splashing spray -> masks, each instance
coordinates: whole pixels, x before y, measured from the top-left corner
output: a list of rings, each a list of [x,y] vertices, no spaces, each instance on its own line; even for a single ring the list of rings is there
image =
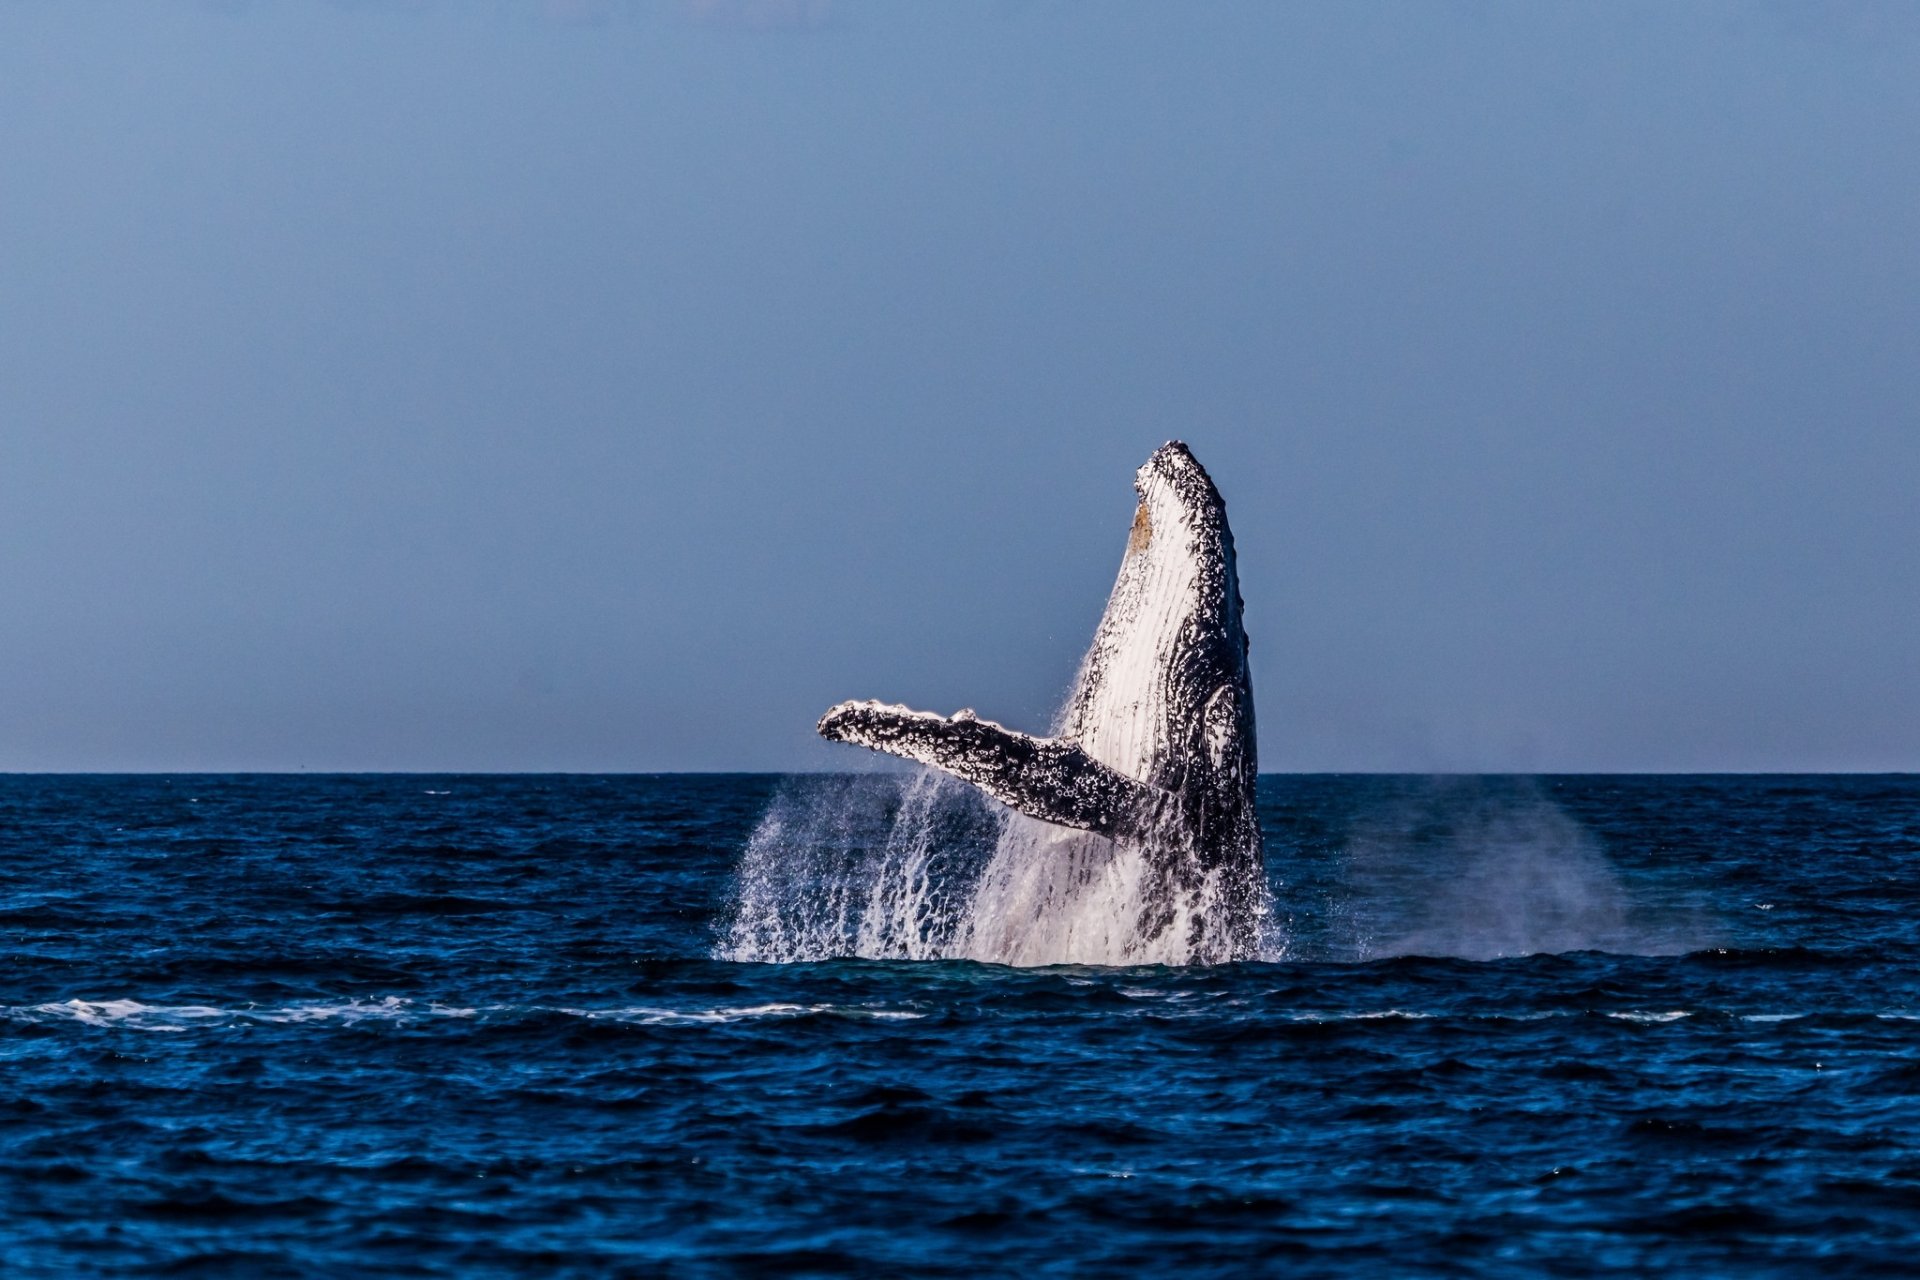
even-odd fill
[[[973,789],[930,770],[913,774],[797,778],[777,795],[747,845],[739,870],[735,902],[715,954],[735,961],[798,962],[849,956],[876,959],[965,959],[1014,965],[1083,964],[1115,965],[1208,963],[1229,958],[1227,886],[1218,872],[1173,883],[1144,841],[1113,840],[1046,824],[989,804]],[[1270,909],[1263,895],[1259,915],[1265,959],[1280,954]]]

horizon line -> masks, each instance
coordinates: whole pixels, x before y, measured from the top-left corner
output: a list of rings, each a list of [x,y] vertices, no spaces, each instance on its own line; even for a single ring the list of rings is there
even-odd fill
[[[902,776],[911,771],[882,769],[850,770],[737,770],[715,769],[673,770],[471,769],[236,769],[0,770],[0,778],[235,777],[469,777],[492,778],[535,777],[596,778],[718,777],[829,777]],[[1512,777],[1545,778],[1640,777],[1920,777],[1918,769],[1715,769],[1483,770],[1442,769],[1438,770],[1289,770],[1261,771],[1256,778],[1371,777],[1462,778]]]

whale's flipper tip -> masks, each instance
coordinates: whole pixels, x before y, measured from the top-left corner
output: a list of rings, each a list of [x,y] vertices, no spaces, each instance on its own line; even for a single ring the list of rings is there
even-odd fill
[[[827,740],[863,746],[937,768],[977,787],[1005,805],[1040,820],[1106,835],[1118,835],[1136,825],[1154,805],[1150,789],[1094,760],[1076,742],[1030,736],[978,717],[970,708],[948,717],[876,701],[847,701],[828,709],[816,729]]]
[[[899,704],[884,704],[875,699],[843,701],[829,708],[817,723],[816,732],[826,740],[869,746],[875,745],[870,739],[872,728],[889,715],[924,715]]]

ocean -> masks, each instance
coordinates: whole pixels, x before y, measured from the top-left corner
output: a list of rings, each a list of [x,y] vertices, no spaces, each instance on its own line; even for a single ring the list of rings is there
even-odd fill
[[[0,1259],[5,1276],[615,1276],[1907,1276],[1920,1267],[1920,777],[1262,777],[1258,791],[1272,898],[1258,961],[1223,965],[1003,965],[981,958],[978,883],[996,815],[905,773],[847,776],[0,776]],[[1005,908],[1000,934],[1047,927]]]

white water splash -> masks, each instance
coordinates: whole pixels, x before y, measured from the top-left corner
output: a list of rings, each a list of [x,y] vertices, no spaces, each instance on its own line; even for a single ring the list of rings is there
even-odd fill
[[[1055,827],[1015,814],[1007,819],[993,857],[977,886],[955,956],[982,961],[1027,966],[1059,964],[1114,965],[1174,965],[1221,963],[1232,957],[1232,943],[1222,923],[1229,917],[1225,886],[1217,872],[1189,891],[1173,890],[1153,869],[1147,848],[1138,842],[1117,842]],[[1257,954],[1277,959],[1280,948],[1267,938]],[[1264,902],[1257,914],[1264,926],[1272,924],[1271,908]]]
[[[796,779],[776,796],[748,843],[740,868],[734,908],[717,955],[729,960],[788,962],[851,956],[892,959],[925,959],[946,955],[964,919],[963,883],[982,859],[981,848],[997,836],[999,819],[964,785],[929,771],[918,774]]]
[[[930,770],[912,774],[794,780],[775,799],[748,843],[740,868],[734,907],[715,954],[732,961],[787,963],[845,957],[876,959],[964,959],[1020,966],[1194,964],[1226,959],[1231,942],[1218,922],[1227,917],[1223,886],[1214,878],[1187,892],[1170,891],[1141,846],[1060,828],[990,806],[972,788]],[[1259,918],[1270,927],[1273,913],[1264,909]]]

